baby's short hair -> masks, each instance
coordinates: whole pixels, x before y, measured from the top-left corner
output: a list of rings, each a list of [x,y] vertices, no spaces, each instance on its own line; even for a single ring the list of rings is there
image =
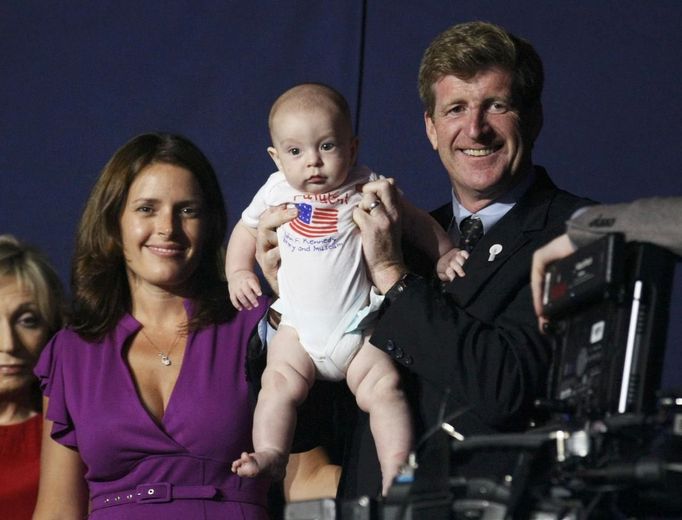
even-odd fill
[[[309,109],[324,106],[331,107],[337,109],[352,135],[352,120],[349,105],[347,101],[343,95],[331,86],[321,83],[301,83],[289,89],[279,96],[273,104],[269,113],[268,126],[271,133],[274,117],[283,107],[298,109]]]

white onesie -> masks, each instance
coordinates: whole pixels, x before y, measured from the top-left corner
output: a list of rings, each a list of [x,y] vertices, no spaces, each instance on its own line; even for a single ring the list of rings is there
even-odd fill
[[[282,313],[282,323],[294,327],[304,348],[315,364],[320,379],[340,380],[344,378],[348,365],[362,344],[362,331],[376,312],[383,298],[374,293],[366,272],[359,230],[352,218],[353,211],[362,198],[359,186],[379,177],[364,166],[352,168],[344,185],[329,193],[315,194],[299,192],[290,186],[281,172],[274,172],[259,190],[251,203],[242,214],[242,222],[251,227],[257,227],[260,215],[269,207],[289,203],[296,204],[299,213],[297,218],[277,229],[282,264],[278,273],[280,296],[274,308]]]

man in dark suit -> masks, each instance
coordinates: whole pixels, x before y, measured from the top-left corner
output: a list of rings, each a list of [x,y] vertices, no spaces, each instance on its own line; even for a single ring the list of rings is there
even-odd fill
[[[545,393],[550,354],[548,344],[537,328],[529,289],[529,275],[533,251],[564,231],[564,223],[577,208],[590,203],[557,188],[542,168],[533,164],[531,150],[542,125],[543,64],[531,45],[496,26],[478,21],[454,26],[437,37],[425,52],[418,75],[427,135],[448,173],[452,187],[451,200],[433,215],[470,254],[463,267],[466,274],[442,286],[432,276],[433,266],[421,269],[402,252],[400,195],[388,178],[365,185],[364,199],[353,215],[361,230],[367,266],[375,286],[386,296],[383,311],[371,340],[405,369],[406,391],[414,403],[418,432],[423,434],[447,419],[459,436],[525,430],[532,415],[532,401]],[[351,431],[345,439],[342,455],[343,472],[339,492],[340,497],[377,496],[381,480],[366,416],[360,414],[354,427],[349,418],[342,424]],[[486,476],[490,470],[505,471],[495,455],[482,454],[464,459],[467,474]],[[263,224],[259,253],[265,272],[272,271],[274,251]],[[475,232],[460,237],[459,225],[467,218]],[[278,223],[276,216],[263,222]]]
[[[419,83],[427,135],[449,175],[453,199],[433,214],[457,242],[461,240],[459,225],[469,217],[482,223],[483,235],[473,247],[463,267],[466,274],[443,286],[413,272],[403,259],[399,242],[400,212],[399,195],[388,180],[365,186],[366,199],[356,213],[356,220],[361,229],[367,264],[376,287],[386,296],[385,309],[371,339],[373,344],[390,354],[411,376],[422,431],[439,424],[453,412],[460,414],[449,421],[461,436],[525,429],[529,424],[533,401],[545,392],[550,354],[546,339],[538,332],[531,300],[529,277],[532,254],[539,247],[562,232],[566,221],[577,208],[590,202],[556,188],[543,168],[533,165],[531,151],[542,124],[541,94],[543,82],[542,62],[531,45],[496,26],[479,22],[456,25],[438,36],[426,50],[420,68]],[[348,497],[367,492],[363,471],[347,471],[348,467],[366,466],[367,452],[355,450],[344,470],[342,493]],[[471,462],[473,473],[484,473],[495,465],[495,457],[474,457]]]

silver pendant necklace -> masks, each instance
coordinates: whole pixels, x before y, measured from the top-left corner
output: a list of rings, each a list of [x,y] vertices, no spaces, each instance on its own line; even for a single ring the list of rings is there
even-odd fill
[[[170,348],[167,353],[161,351],[145,332],[144,328],[140,330],[144,336],[149,342],[156,351],[161,360],[161,364],[165,366],[171,366],[172,362],[170,356],[178,341],[181,334],[176,334],[175,338]]]
[[[166,366],[168,366],[172,364],[171,360],[170,359],[167,355],[162,352],[159,352],[159,355],[161,359],[162,364]]]

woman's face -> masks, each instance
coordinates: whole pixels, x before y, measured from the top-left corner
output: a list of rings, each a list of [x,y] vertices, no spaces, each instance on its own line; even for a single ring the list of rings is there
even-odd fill
[[[4,400],[19,392],[27,390],[35,379],[32,372],[40,353],[48,338],[48,328],[47,324],[40,314],[33,293],[22,286],[14,276],[0,276],[0,399]]]
[[[185,168],[165,163],[154,163],[142,170],[132,183],[120,220],[121,237],[129,282],[133,292],[141,288],[159,288],[169,291],[181,290],[192,275],[200,260],[205,232],[204,201],[200,187],[193,174]]]

